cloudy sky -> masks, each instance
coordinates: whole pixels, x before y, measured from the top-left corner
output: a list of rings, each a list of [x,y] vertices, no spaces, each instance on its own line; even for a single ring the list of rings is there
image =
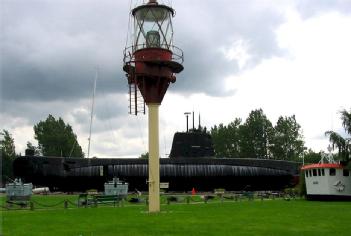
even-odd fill
[[[324,137],[325,130],[343,131],[338,112],[342,109],[351,109],[351,0],[249,0],[229,0],[203,1],[169,0],[164,2],[176,9],[174,21],[174,44],[183,49],[185,56],[184,71],[177,76],[177,82],[171,85],[160,108],[160,151],[163,158],[169,153],[174,132],[186,130],[184,112],[195,110],[196,116],[201,113],[201,124],[209,128],[220,123],[227,124],[238,117],[245,120],[251,110],[261,108],[274,125],[279,117],[295,115],[298,122],[302,127],[307,147],[316,151],[325,150],[329,141]],[[15,140],[16,152],[24,152],[27,141],[35,143],[33,125],[44,119],[50,114],[60,117],[73,126],[83,150],[87,152],[93,84],[96,67],[99,68],[92,133],[91,156],[106,157],[136,157],[147,151],[147,115],[128,116],[127,82],[122,68],[123,50],[126,45],[130,9],[143,2],[134,0],[0,0],[1,32],[0,36],[1,48],[0,60],[1,64],[1,103],[0,128],[9,130]]]

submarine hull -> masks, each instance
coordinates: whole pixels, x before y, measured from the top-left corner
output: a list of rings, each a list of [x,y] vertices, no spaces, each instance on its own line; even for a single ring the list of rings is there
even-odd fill
[[[160,174],[161,182],[165,182],[169,184],[169,191],[190,191],[193,187],[199,191],[211,191],[217,188],[223,188],[229,191],[242,190],[249,186],[253,190],[279,190],[292,185],[294,176],[298,175],[298,164],[293,162],[257,159],[245,159],[200,157],[202,158],[160,158]],[[16,159],[13,166],[15,176],[21,178],[27,182],[31,182],[36,186],[46,186],[55,191],[85,191],[91,189],[102,190],[105,182],[112,179],[113,177],[117,177],[121,180],[129,183],[129,189],[143,191],[148,189],[147,181],[148,179],[148,159],[133,159],[99,158],[94,159],[50,157],[23,156]]]

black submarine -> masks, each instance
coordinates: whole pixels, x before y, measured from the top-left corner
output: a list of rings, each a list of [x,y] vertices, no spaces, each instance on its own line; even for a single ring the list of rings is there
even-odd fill
[[[193,188],[199,191],[212,191],[217,188],[221,188],[231,191],[243,190],[249,186],[253,190],[280,190],[288,186],[294,185],[299,172],[299,164],[295,162],[276,160],[245,158],[216,158],[211,137],[206,131],[194,129],[189,131],[175,133],[169,158],[160,158],[160,183],[168,183],[168,191],[189,191]],[[148,160],[139,158],[78,158],[56,157],[34,156],[31,151],[27,150],[26,155],[16,158],[13,164],[14,174],[17,178],[21,178],[26,182],[31,182],[35,186],[45,186],[54,191],[85,191],[91,189],[102,190],[105,182],[115,177],[128,182],[130,190],[136,189],[143,191],[148,189]]]

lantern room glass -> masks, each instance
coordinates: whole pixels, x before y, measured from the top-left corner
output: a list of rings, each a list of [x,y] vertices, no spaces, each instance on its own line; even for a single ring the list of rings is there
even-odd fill
[[[173,31],[172,22],[173,10],[167,7],[158,5],[160,6],[145,6],[141,8],[136,10],[133,14],[135,19],[134,22],[134,51],[146,48],[161,48],[171,50],[173,38]]]

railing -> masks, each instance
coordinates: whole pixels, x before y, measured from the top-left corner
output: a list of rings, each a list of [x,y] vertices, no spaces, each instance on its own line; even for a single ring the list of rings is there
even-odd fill
[[[146,45],[144,44],[138,44],[140,45],[135,45],[125,48],[123,54],[124,54],[124,58],[123,60],[124,64],[135,62],[134,53],[135,51],[143,49],[152,48],[158,48],[168,50],[172,52],[172,61],[178,62],[179,64],[183,64],[184,60],[184,55],[183,51],[179,48],[173,45],[171,45],[161,44],[160,47],[146,47]]]

